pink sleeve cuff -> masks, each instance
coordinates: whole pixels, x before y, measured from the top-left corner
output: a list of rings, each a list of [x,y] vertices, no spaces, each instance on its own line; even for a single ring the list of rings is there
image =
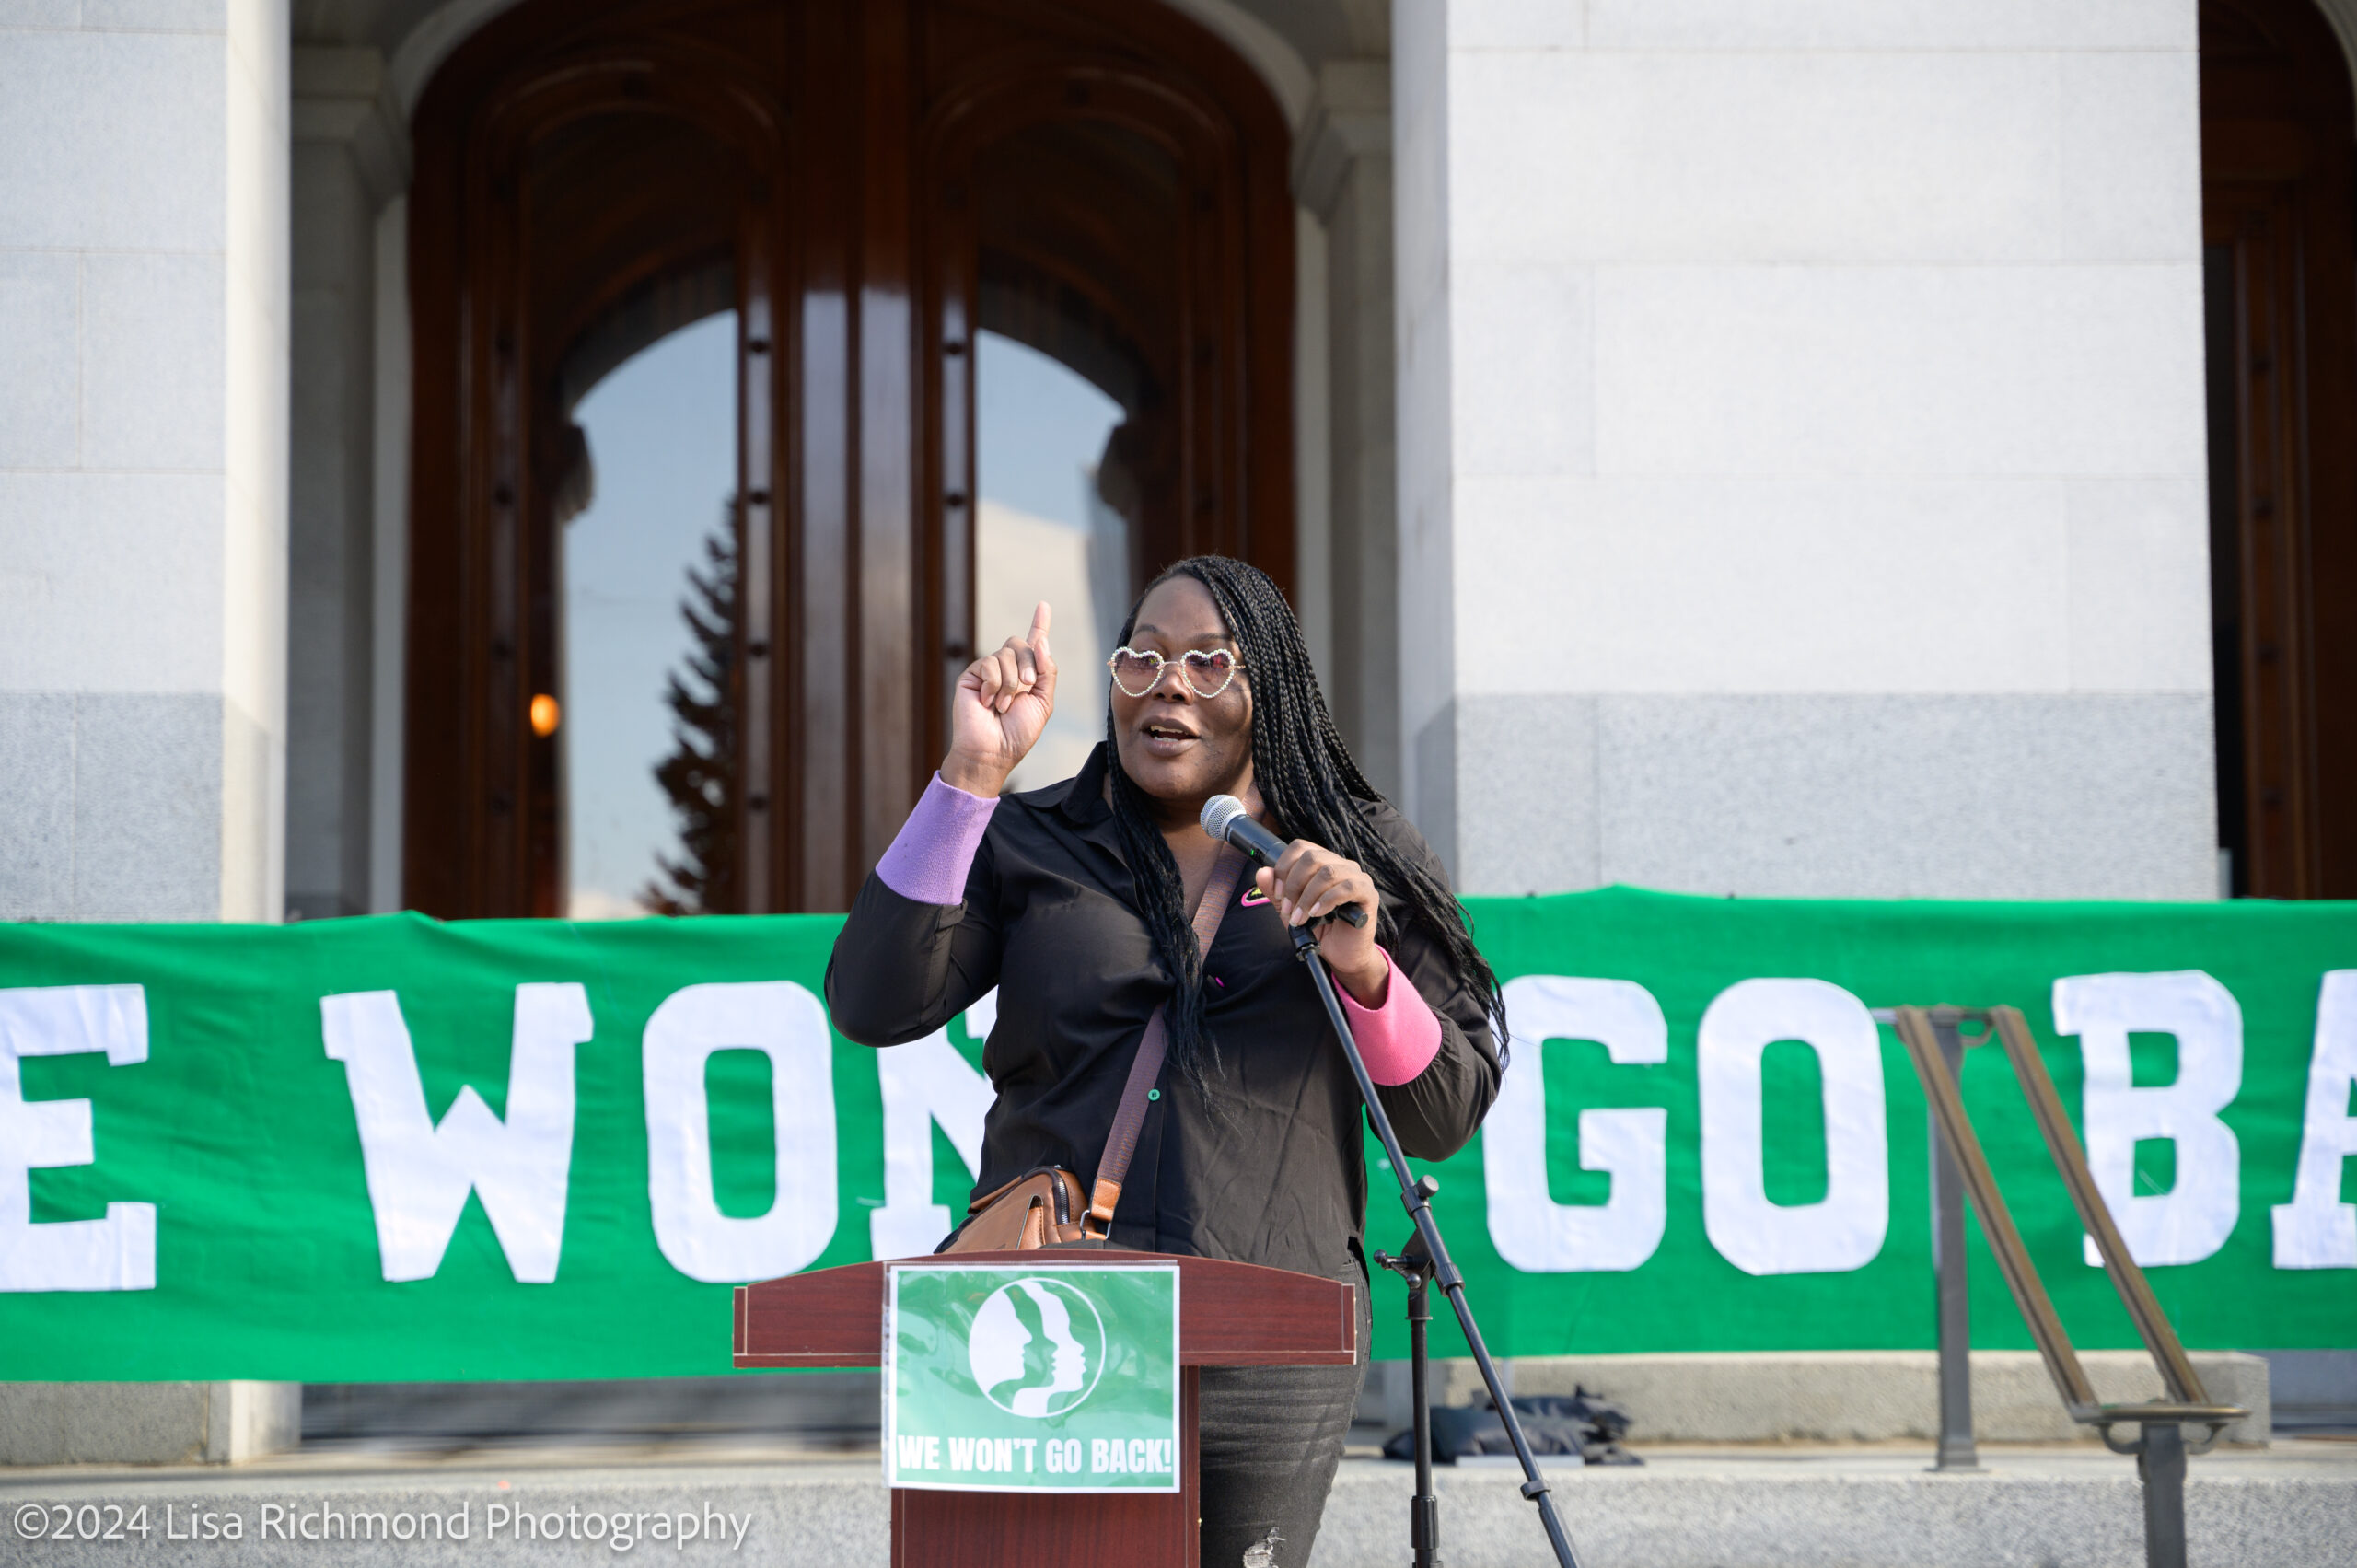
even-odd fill
[[[913,901],[939,906],[962,902],[969,873],[998,800],[980,797],[946,784],[937,772],[877,867],[877,877],[896,893]]]
[[[1383,1005],[1373,1009],[1363,1007],[1339,986],[1337,990],[1370,1076],[1380,1086],[1405,1085],[1420,1074],[1438,1053],[1443,1039],[1439,1021],[1413,984],[1401,975],[1387,951],[1381,947],[1389,971]]]

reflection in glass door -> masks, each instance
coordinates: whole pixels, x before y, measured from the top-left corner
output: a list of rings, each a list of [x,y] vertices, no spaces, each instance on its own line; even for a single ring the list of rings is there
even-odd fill
[[[1096,480],[1109,437],[1125,416],[1119,404],[1062,363],[999,333],[979,333],[977,384],[978,530],[975,569],[975,626],[978,649],[990,650],[1028,629],[1035,604],[1044,598],[1054,608],[1051,641],[1060,672],[1058,704],[1042,738],[1010,778],[1011,789],[1037,788],[1073,775],[1105,732],[1105,665],[1127,610],[1131,568],[1130,523],[1101,498]]]
[[[401,834],[404,901],[447,919],[645,909],[844,910],[946,746],[946,679],[974,656],[981,498],[1039,523],[1030,535],[993,510],[991,592],[1058,600],[1065,664],[1093,667],[1122,585],[1076,597],[1090,568],[1130,578],[1202,549],[1254,559],[1285,584],[1292,563],[1293,235],[1288,119],[1249,64],[1176,7],[1099,0],[925,0],[868,5],[532,0],[460,42],[433,74],[412,118],[410,556]],[[725,716],[740,733],[715,776],[653,779],[680,734],[666,682],[695,642],[678,612],[721,505],[732,423],[744,595]],[[986,329],[1067,366],[1122,411],[1109,437],[1104,408],[1046,421],[1070,436],[1049,502],[1026,499],[1003,452],[979,479],[976,369]],[[645,368],[623,363],[706,316],[707,306],[735,309],[737,419],[714,355],[691,395],[645,394],[639,416],[608,417]],[[1101,676],[1092,667],[1032,775],[1073,765],[1101,725]],[[1097,525],[1079,475],[1093,463],[1097,493],[1128,521],[1126,573],[1086,548]],[[618,519],[641,445],[647,461],[702,472]],[[585,494],[576,416],[592,426],[598,511],[561,522]],[[691,710],[719,692],[690,670]],[[1029,606],[984,617],[1019,628]]]
[[[563,527],[561,573],[563,691],[560,704],[564,913],[571,919],[628,918],[655,912],[694,913],[727,907],[735,708],[728,687],[737,619],[737,542],[732,494],[737,469],[737,314],[731,310],[663,337],[601,380],[575,408],[594,469],[594,495]]]

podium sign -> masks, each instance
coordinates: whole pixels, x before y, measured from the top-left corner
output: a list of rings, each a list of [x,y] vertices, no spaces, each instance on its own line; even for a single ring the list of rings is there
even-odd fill
[[[884,1336],[885,1458],[888,1484],[895,1488],[960,1491],[1074,1493],[1174,1493],[1180,1490],[1183,1466],[1178,1330],[1179,1271],[1175,1264],[922,1266],[888,1268]]]
[[[739,1287],[735,1299],[734,1359],[739,1367],[884,1367],[887,1479],[890,1486],[893,1568],[1194,1568],[1200,1548],[1197,1434],[1202,1367],[1353,1365],[1362,1353],[1352,1284],[1220,1259],[1112,1250],[1013,1251],[848,1265]],[[1175,1438],[1178,1476],[1148,1468],[1168,1462],[1149,1446]],[[972,1340],[986,1309],[990,1316],[978,1377]],[[1002,1308],[986,1305],[1013,1283]],[[1022,1373],[1004,1375],[1019,1353]]]

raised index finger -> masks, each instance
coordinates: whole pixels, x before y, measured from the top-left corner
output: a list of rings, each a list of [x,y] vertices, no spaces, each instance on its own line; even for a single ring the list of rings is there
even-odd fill
[[[1026,639],[1028,643],[1037,645],[1047,636],[1050,628],[1051,615],[1051,605],[1043,599],[1038,604],[1029,633]]]

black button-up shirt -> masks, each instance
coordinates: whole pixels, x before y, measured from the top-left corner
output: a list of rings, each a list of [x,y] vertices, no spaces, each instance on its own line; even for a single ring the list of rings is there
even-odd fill
[[[1036,1166],[1059,1166],[1092,1179],[1145,1023],[1175,984],[1155,952],[1105,794],[1102,745],[1076,777],[1001,799],[956,906],[915,903],[869,875],[834,948],[825,986],[835,1026],[852,1040],[883,1047],[923,1038],[997,985],[998,1013],[982,1061],[997,1097],[987,1117],[977,1193],[992,1191]],[[1206,1023],[1218,1056],[1204,1063],[1208,1096],[1167,1067],[1118,1203],[1109,1236],[1117,1247],[1230,1259],[1341,1279],[1363,1278],[1366,1176],[1357,1089],[1309,977],[1275,908],[1245,879],[1205,961]],[[1468,1142],[1499,1089],[1498,1053],[1480,997],[1457,982],[1440,948],[1402,919],[1390,983],[1412,982],[1441,1022],[1442,1047],[1412,1082],[1379,1091],[1404,1148],[1416,1158],[1445,1158]],[[1370,825],[1406,855],[1446,876],[1422,836],[1389,805],[1368,805]]]

